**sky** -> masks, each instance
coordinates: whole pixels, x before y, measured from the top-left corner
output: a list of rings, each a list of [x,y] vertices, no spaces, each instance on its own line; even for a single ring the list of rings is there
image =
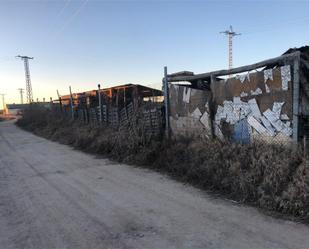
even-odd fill
[[[57,88],[62,95],[68,94],[70,85],[73,92],[78,92],[95,89],[98,83],[103,87],[129,83],[141,84],[161,89],[164,65],[168,67],[168,73],[186,70],[199,73],[228,68],[228,48],[227,37],[220,33],[232,25],[235,31],[241,33],[241,36],[236,36],[233,41],[233,67],[240,66],[279,56],[289,48],[309,45],[309,0],[281,0],[257,1],[243,0],[215,1],[137,0],[107,1],[103,0],[29,1],[0,0],[0,93],[5,93],[5,103],[21,103],[17,88],[25,88],[25,80],[23,62],[14,57],[19,54],[34,57],[30,62],[30,71],[34,98],[56,98]]]

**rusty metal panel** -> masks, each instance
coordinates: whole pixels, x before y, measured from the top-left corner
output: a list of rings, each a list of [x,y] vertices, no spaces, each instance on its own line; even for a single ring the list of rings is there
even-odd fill
[[[288,82],[288,90],[283,92],[282,88],[281,75],[280,68],[273,70],[273,81],[269,80],[267,82],[270,91],[271,92],[267,93],[264,81],[264,73],[262,72],[251,73],[249,77],[251,81],[245,80],[243,84],[239,79],[235,77],[227,80],[217,81],[213,92],[213,96],[214,102],[216,106],[222,105],[224,100],[233,100],[233,97],[238,96],[242,99],[241,100],[246,102],[251,99],[255,98],[259,106],[261,112],[265,111],[269,108],[271,109],[274,102],[285,102],[285,103],[282,109],[282,112],[287,114],[292,119],[292,81]],[[251,91],[255,91],[258,87],[262,90],[262,94],[258,95],[251,95]],[[246,93],[249,95],[241,98],[241,93]]]
[[[209,112],[209,108],[210,92],[208,91],[194,89],[189,86],[170,85],[170,118],[171,130],[173,135],[192,135],[197,136],[203,134],[208,134],[210,131],[210,125],[211,121],[207,122],[206,118],[210,118]]]
[[[248,115],[249,120],[252,120],[251,116],[256,118],[256,122],[249,124],[253,132],[261,132],[256,130],[256,127],[262,127],[269,130],[273,127],[264,127],[266,123],[269,124],[267,117],[263,114],[272,110],[276,115],[276,124],[280,123],[283,128],[279,130],[279,126],[275,127],[276,135],[285,135],[290,138],[290,126],[292,122],[292,95],[293,95],[291,78],[289,74],[292,71],[290,66],[286,66],[264,71],[251,73],[249,74],[245,74],[224,80],[216,81],[213,88],[213,93],[214,111],[216,114],[216,124],[226,138],[230,137],[229,131],[239,124],[236,123],[242,121],[244,117],[237,115],[245,106],[245,105],[249,104],[251,111]],[[273,136],[273,133],[268,132],[267,136],[271,133]],[[254,104],[254,108],[250,103]],[[238,103],[241,107],[237,106]],[[238,100],[236,104],[235,100]]]

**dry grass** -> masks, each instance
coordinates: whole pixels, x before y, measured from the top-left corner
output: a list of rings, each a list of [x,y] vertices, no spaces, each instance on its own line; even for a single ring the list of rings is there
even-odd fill
[[[221,142],[217,140],[204,139],[194,140],[183,138],[173,141],[166,141],[162,139],[146,139],[141,127],[132,127],[118,131],[113,130],[107,127],[95,128],[68,120],[59,113],[37,108],[26,112],[17,124],[22,127],[44,137],[64,143],[89,152],[102,154],[115,160],[163,171],[180,180],[208,190],[227,195],[231,198],[238,201],[252,204],[264,209],[287,214],[309,221],[309,161],[303,157],[300,149],[296,150],[285,146],[256,143],[251,145],[241,145]]]

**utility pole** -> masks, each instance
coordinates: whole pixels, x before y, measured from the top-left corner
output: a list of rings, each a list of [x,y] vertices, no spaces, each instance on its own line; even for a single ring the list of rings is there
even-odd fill
[[[230,29],[225,31],[219,32],[222,34],[224,34],[228,36],[228,50],[229,48],[228,52],[229,54],[228,59],[229,65],[229,69],[232,69],[233,65],[233,37],[239,35],[241,35],[241,33],[238,33],[234,32],[232,26],[230,26]]]
[[[5,98],[3,97],[7,94],[0,94],[2,97],[3,111],[3,115],[4,113],[6,108],[5,107]]]
[[[20,92],[20,101],[22,105],[23,103],[23,96],[24,90],[25,89],[21,88],[16,89]]]
[[[17,58],[21,58],[24,62],[25,74],[26,84],[26,88],[27,102],[29,103],[33,102],[33,97],[31,81],[30,76],[29,64],[28,60],[31,59],[33,59],[33,57],[24,56],[18,55]]]

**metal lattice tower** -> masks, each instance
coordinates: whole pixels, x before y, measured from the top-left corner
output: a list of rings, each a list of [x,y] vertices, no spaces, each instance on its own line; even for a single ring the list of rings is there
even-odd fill
[[[31,59],[33,59],[33,57],[23,56],[19,55],[15,57],[21,58],[24,62],[25,74],[26,84],[26,88],[27,102],[29,103],[33,102],[33,97],[31,81],[30,76],[29,64],[28,60]]]
[[[20,95],[20,101],[22,105],[23,103],[23,96],[24,90],[25,89],[21,88],[16,89],[19,91]]]
[[[4,113],[6,108],[4,107],[6,106],[5,103],[5,97],[3,97],[7,94],[0,94],[2,97],[2,101],[3,109]]]
[[[230,29],[225,31],[219,32],[222,33],[228,36],[228,44],[229,48],[228,55],[229,53],[228,59],[229,65],[229,69],[232,69],[233,65],[233,37],[239,35],[241,35],[241,33],[238,33],[234,32],[232,26],[230,26]]]

